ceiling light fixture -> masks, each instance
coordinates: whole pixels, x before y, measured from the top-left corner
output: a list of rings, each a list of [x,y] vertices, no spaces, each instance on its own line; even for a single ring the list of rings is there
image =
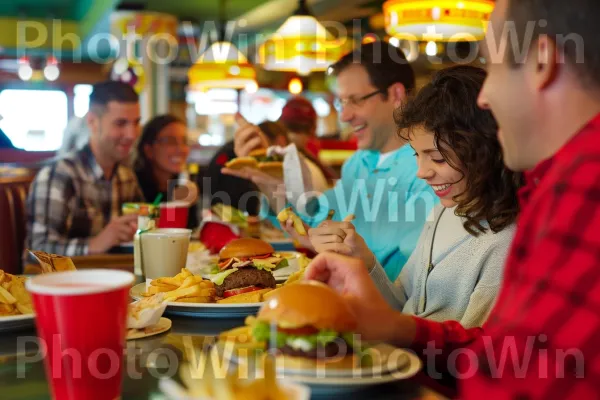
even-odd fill
[[[221,0],[221,21],[220,40],[212,44],[198,59],[188,72],[189,85],[189,89],[193,91],[206,91],[212,88],[223,88],[244,89],[248,87],[253,88],[258,86],[256,80],[256,71],[245,56],[240,52],[234,44],[225,40],[225,28],[226,24],[225,13],[225,1]]]
[[[389,0],[384,3],[383,8],[385,19],[386,30],[389,35],[404,39],[416,41],[435,41],[444,42],[467,41],[478,41],[483,39],[491,13],[495,5],[494,1],[490,0]]]
[[[285,21],[281,27],[259,47],[259,59],[265,69],[277,71],[290,71],[306,75],[314,71],[325,71],[333,63],[339,59],[344,52],[351,50],[352,46],[351,40],[346,38],[335,39],[307,8],[306,0],[299,0],[298,7],[294,14]]]

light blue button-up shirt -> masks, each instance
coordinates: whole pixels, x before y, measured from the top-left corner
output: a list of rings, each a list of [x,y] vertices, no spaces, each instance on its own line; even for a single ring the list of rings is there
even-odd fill
[[[349,214],[354,214],[355,218],[353,222],[358,234],[362,236],[384,269],[389,279],[395,281],[415,247],[425,222],[439,200],[428,184],[416,177],[417,164],[414,158],[414,152],[409,145],[404,145],[387,158],[381,165],[377,166],[381,153],[377,151],[367,150],[359,150],[343,164],[341,178],[334,187],[311,201],[304,211],[295,210],[310,227],[318,226],[327,216],[330,209],[335,210],[333,221],[340,221]]]

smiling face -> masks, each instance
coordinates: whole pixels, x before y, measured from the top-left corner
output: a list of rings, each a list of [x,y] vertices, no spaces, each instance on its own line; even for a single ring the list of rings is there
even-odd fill
[[[363,101],[357,101],[362,97],[377,91],[377,87],[371,83],[366,69],[360,65],[350,65],[339,73],[337,77],[337,96],[342,100],[355,99],[359,104],[346,104],[340,114],[340,119],[344,122],[349,123],[352,127],[354,135],[357,139],[359,149],[369,149],[385,152],[393,150],[391,143],[396,135],[396,130],[393,115],[395,107],[395,100],[390,95],[386,100],[383,94],[378,93]]]
[[[151,163],[153,168],[173,174],[178,174],[183,171],[190,151],[187,141],[187,128],[183,123],[173,122],[162,129],[157,136],[153,143],[145,145],[144,150],[146,156]]]
[[[465,192],[466,186],[466,180],[463,176],[463,173],[450,166],[436,147],[433,133],[420,127],[416,127],[411,130],[409,137],[409,144],[415,151],[415,155],[418,166],[417,177],[424,180],[429,184],[440,199],[440,203],[445,207],[449,208],[458,205],[454,198]],[[453,164],[460,166],[459,162],[456,157],[453,151],[444,149],[450,157]]]
[[[140,133],[140,108],[138,103],[125,103],[114,101],[109,101],[105,108],[92,108],[88,114],[88,123],[91,133],[91,140],[99,153],[96,157],[105,162],[117,163],[123,161],[128,158],[134,144]]]

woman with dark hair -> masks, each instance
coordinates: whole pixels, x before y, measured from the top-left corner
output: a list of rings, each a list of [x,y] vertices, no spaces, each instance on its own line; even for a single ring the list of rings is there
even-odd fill
[[[187,126],[183,121],[173,115],[162,115],[153,118],[144,127],[140,138],[137,144],[136,154],[133,166],[146,201],[151,202],[161,193],[163,202],[172,199],[174,190],[178,185],[179,176],[185,171],[187,159],[190,151],[187,133]],[[199,225],[197,205],[195,202],[189,209],[188,228],[193,229]]]
[[[440,71],[413,99],[397,110],[395,115],[400,134],[414,150],[418,167],[417,176],[430,184],[440,201],[425,226],[415,249],[395,283],[389,282],[384,271],[353,230],[349,222],[344,228],[345,236],[338,245],[338,252],[361,254],[367,266],[372,266],[371,276],[389,302],[404,312],[439,321],[457,320],[466,327],[481,326],[485,321],[493,305],[501,283],[504,262],[514,234],[518,212],[517,191],[522,183],[521,175],[510,171],[504,166],[500,144],[497,138],[497,124],[489,111],[478,108],[477,98],[486,76],[485,70],[468,66],[457,66]],[[333,249],[330,244],[313,243],[319,252]]]

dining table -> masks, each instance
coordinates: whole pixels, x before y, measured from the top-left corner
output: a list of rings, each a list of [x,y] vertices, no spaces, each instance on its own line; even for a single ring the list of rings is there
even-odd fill
[[[141,339],[127,341],[123,359],[123,372],[122,399],[159,400],[168,399],[159,387],[160,380],[166,378],[178,379],[180,366],[189,361],[190,346],[207,351],[216,344],[218,335],[227,330],[244,325],[244,318],[207,318],[171,315],[165,314],[172,322],[172,328],[166,333]],[[42,355],[43,347],[39,343],[34,325],[21,331],[0,334],[0,398],[15,400],[39,400],[51,398]],[[339,396],[311,394],[311,399],[349,398],[356,399],[397,399],[402,400],[425,399],[429,400],[446,398],[452,390],[439,385],[421,372],[414,377],[404,380],[373,386]],[[95,267],[99,261],[111,260],[111,257],[92,257],[85,260],[78,260],[77,267],[87,266]],[[113,258],[115,269],[123,269],[133,272],[133,266],[125,266],[126,258]],[[143,277],[136,275],[136,283],[144,282]]]

